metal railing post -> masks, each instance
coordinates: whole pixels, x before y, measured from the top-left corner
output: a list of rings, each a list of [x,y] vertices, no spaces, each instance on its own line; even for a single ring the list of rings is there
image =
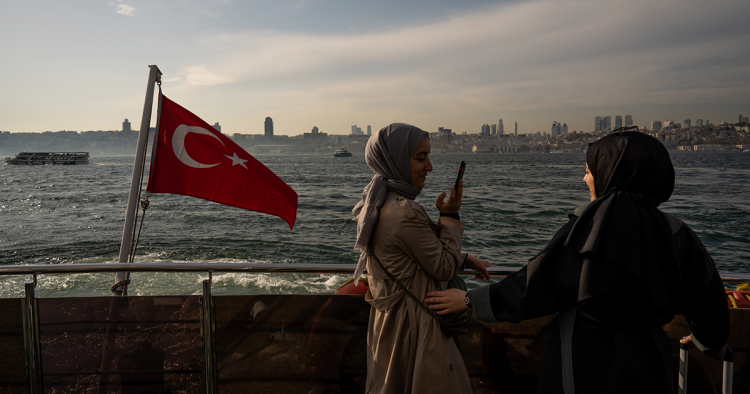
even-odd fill
[[[731,394],[733,389],[733,352],[731,348],[727,345],[723,365],[723,369],[722,394]]]
[[[203,294],[200,299],[201,311],[201,330],[202,352],[202,362],[204,381],[204,392],[207,394],[213,394],[218,393],[217,370],[215,348],[215,322],[213,298],[211,295],[211,279],[203,281]],[[208,276],[211,277],[211,272]]]
[[[679,366],[678,389],[678,394],[685,394],[686,392],[688,369],[688,356],[689,344],[680,344],[680,350],[679,354],[680,362]]]
[[[34,282],[25,282],[25,296],[23,308],[23,327],[26,369],[27,391],[31,394],[42,394],[43,390],[42,371],[38,314],[38,303],[33,292],[36,284],[36,275],[34,275]]]

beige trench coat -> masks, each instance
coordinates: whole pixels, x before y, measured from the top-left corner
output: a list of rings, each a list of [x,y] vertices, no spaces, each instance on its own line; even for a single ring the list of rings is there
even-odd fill
[[[367,366],[368,370],[366,392],[370,394],[379,393],[471,393],[471,386],[462,357],[453,340],[444,337],[436,320],[397,287],[373,259],[369,257],[367,268],[370,289],[364,298],[372,305],[368,330]],[[459,269],[466,255],[461,255],[461,243],[464,224],[452,218],[442,217],[439,224],[433,224],[422,205],[389,191],[372,237],[372,242],[375,254],[389,271],[421,301],[428,291],[442,290],[446,283]]]

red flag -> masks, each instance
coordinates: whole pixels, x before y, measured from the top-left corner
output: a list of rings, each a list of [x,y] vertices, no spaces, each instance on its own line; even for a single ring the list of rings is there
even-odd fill
[[[296,219],[297,193],[277,176],[230,139],[187,110],[162,95],[161,113],[158,139],[152,150],[152,157],[147,190],[153,193],[168,193],[192,196],[228,205],[278,216],[287,221],[291,230]]]

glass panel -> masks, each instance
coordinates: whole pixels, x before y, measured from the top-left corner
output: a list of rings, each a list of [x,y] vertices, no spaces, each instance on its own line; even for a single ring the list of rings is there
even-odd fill
[[[23,303],[21,299],[0,299],[0,311],[2,311],[2,317],[0,320],[0,392],[13,394],[18,393],[26,393],[25,358],[23,336],[23,322],[22,307]]]
[[[201,393],[200,327],[199,296],[157,296],[143,297],[41,298],[39,302],[43,379],[45,392],[66,393]]]
[[[216,315],[216,344],[219,392],[307,393],[313,392],[350,393],[364,392],[366,375],[366,336],[370,307],[361,296],[347,295],[261,295],[257,296],[218,296],[214,298]]]

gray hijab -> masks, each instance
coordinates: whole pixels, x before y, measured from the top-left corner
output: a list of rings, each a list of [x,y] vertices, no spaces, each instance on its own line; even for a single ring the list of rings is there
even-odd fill
[[[367,258],[371,253],[369,245],[373,229],[379,218],[380,209],[384,204],[387,191],[391,190],[413,201],[422,191],[412,184],[410,158],[428,133],[414,126],[401,123],[395,123],[385,127],[376,133],[369,139],[365,153],[366,162],[375,173],[370,182],[363,190],[362,199],[354,208],[352,212],[354,219],[358,221],[357,232],[357,238],[354,249],[362,252],[359,259],[357,267],[354,273],[355,285],[359,282],[358,279],[365,270]]]

